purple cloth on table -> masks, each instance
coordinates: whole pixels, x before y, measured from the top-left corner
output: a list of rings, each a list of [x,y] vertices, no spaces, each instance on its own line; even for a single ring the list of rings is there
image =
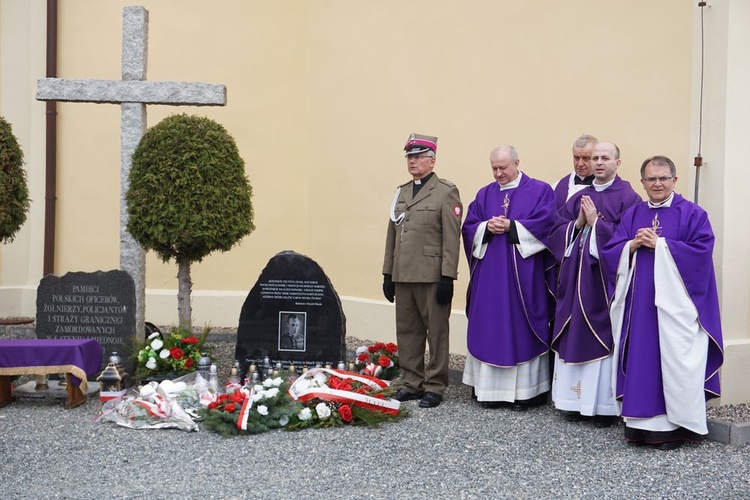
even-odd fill
[[[617,270],[603,268],[598,260],[590,255],[591,230],[587,228],[575,232],[575,223],[579,213],[582,195],[587,195],[592,199],[599,215],[595,228],[596,245],[599,249],[612,237],[623,213],[641,199],[628,182],[616,177],[612,185],[600,192],[593,187],[588,187],[573,196],[558,213],[558,224],[550,236],[550,249],[561,262],[557,285],[557,299],[551,347],[565,363],[582,363],[604,358],[610,355],[613,341],[609,312],[609,302],[606,287],[607,273],[613,273]],[[564,257],[565,250],[573,242],[569,257]]]
[[[714,237],[706,211],[675,193],[671,206],[651,210],[644,201],[624,213],[620,226],[611,240],[601,251],[601,257],[610,266],[616,266],[623,248],[635,235],[639,228],[651,227],[657,212],[661,228],[661,236],[665,239],[685,288],[698,312],[699,322],[709,335],[708,356],[705,371],[704,391],[707,400],[721,395],[718,371],[723,361],[723,344],[719,306],[712,256]],[[666,413],[662,381],[657,312],[655,305],[654,270],[654,251],[647,248],[637,249],[636,267],[625,303],[625,318],[620,339],[620,354],[617,363],[617,397],[623,401],[623,415],[636,418],[647,418]],[[612,291],[615,284],[612,276],[609,286]]]
[[[471,273],[467,306],[467,348],[478,361],[498,366],[514,366],[531,360],[548,352],[549,333],[548,294],[545,284],[545,250],[524,259],[514,244],[509,241],[509,234],[495,235],[489,240],[484,258],[479,260],[472,256],[472,246],[478,226],[494,216],[505,215],[503,204],[506,193],[510,201],[506,218],[518,222],[544,244],[555,220],[554,193],[548,184],[524,175],[516,188],[501,191],[498,184],[494,182],[482,188],[469,207],[462,230],[465,249]]]
[[[0,343],[0,368],[9,368],[28,367],[73,365],[84,371],[90,377],[100,372],[103,355],[103,348],[95,339],[2,339]],[[75,385],[80,385],[80,380],[75,377],[70,377]]]

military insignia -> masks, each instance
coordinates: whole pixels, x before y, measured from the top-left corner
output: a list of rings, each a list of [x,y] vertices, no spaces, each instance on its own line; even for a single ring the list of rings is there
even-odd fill
[[[459,216],[461,215],[461,208],[458,204],[453,207],[453,211],[454,215]]]

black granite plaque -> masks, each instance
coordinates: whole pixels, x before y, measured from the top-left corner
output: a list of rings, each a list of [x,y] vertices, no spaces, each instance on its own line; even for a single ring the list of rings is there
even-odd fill
[[[270,260],[246,298],[240,314],[235,356],[245,368],[251,362],[260,365],[267,355],[273,364],[281,361],[284,366],[294,362],[297,368],[329,363],[334,365],[345,358],[345,318],[338,295],[322,269],[313,259],[291,251],[283,251]]]
[[[127,365],[135,343],[135,289],[133,280],[127,272],[118,270],[90,272],[70,272],[61,277],[48,275],[41,280],[37,293],[36,335],[41,339],[74,339],[91,338],[96,340],[104,347],[103,366],[112,352],[116,352]]]

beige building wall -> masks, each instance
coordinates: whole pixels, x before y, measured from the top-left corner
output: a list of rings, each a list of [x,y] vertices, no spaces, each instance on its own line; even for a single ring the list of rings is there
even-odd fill
[[[692,199],[692,158],[696,152],[696,6],[683,0],[612,2],[577,0],[572,2],[446,1],[283,0],[274,2],[231,0],[212,5],[196,0],[143,0],[150,14],[148,79],[214,82],[228,85],[228,105],[222,108],[148,107],[150,126],[175,111],[208,116],[223,124],[236,139],[253,187],[257,230],[230,252],[213,255],[193,267],[195,324],[236,326],[242,302],[270,257],[289,248],[314,259],[325,269],[344,303],[349,334],[364,339],[394,340],[393,306],[382,299],[380,270],[388,208],[395,186],[408,180],[402,146],[411,131],[439,136],[436,173],[457,183],[467,206],[478,189],[491,181],[488,152],[502,142],[517,146],[525,173],[552,183],[571,170],[570,143],[583,132],[618,143],[622,151],[621,175],[640,192],[637,169],[644,157],[662,153],[674,158],[682,172],[678,190]],[[88,104],[59,104],[56,274],[118,267],[119,106]],[[34,315],[34,294],[41,272],[44,130],[43,104],[33,101],[35,81],[44,71],[44,1],[0,0],[0,110],[7,118],[10,110],[26,132],[24,146],[34,187],[34,215],[15,243],[0,248],[0,314]],[[59,77],[120,79],[122,8],[131,1],[60,1]],[[701,188],[718,236],[717,273],[744,256],[747,234],[725,245],[724,234],[740,222],[726,215],[731,200],[723,198],[724,179],[704,174]],[[148,255],[146,320],[161,324],[176,322],[176,266]],[[747,342],[747,284],[722,282],[727,337]],[[451,350],[465,353],[464,296],[468,280],[466,262],[461,261],[454,305]],[[738,113],[710,125],[713,134],[722,129],[717,155],[740,157],[723,130],[743,119]],[[737,288],[740,311],[727,311],[727,287]],[[711,8],[717,11],[742,3],[716,0]],[[22,62],[14,50],[19,39],[29,52]],[[15,19],[28,19],[29,34],[16,27]],[[741,100],[740,86],[729,95]]]

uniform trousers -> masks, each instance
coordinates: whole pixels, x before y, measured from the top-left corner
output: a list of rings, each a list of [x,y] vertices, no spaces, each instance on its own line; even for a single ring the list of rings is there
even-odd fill
[[[437,304],[436,295],[437,283],[397,283],[395,284],[396,296],[396,325],[400,367],[402,371],[402,384],[405,389],[411,392],[429,391],[442,396],[449,383],[449,321],[451,306]],[[425,342],[429,347],[429,361],[425,366]]]

